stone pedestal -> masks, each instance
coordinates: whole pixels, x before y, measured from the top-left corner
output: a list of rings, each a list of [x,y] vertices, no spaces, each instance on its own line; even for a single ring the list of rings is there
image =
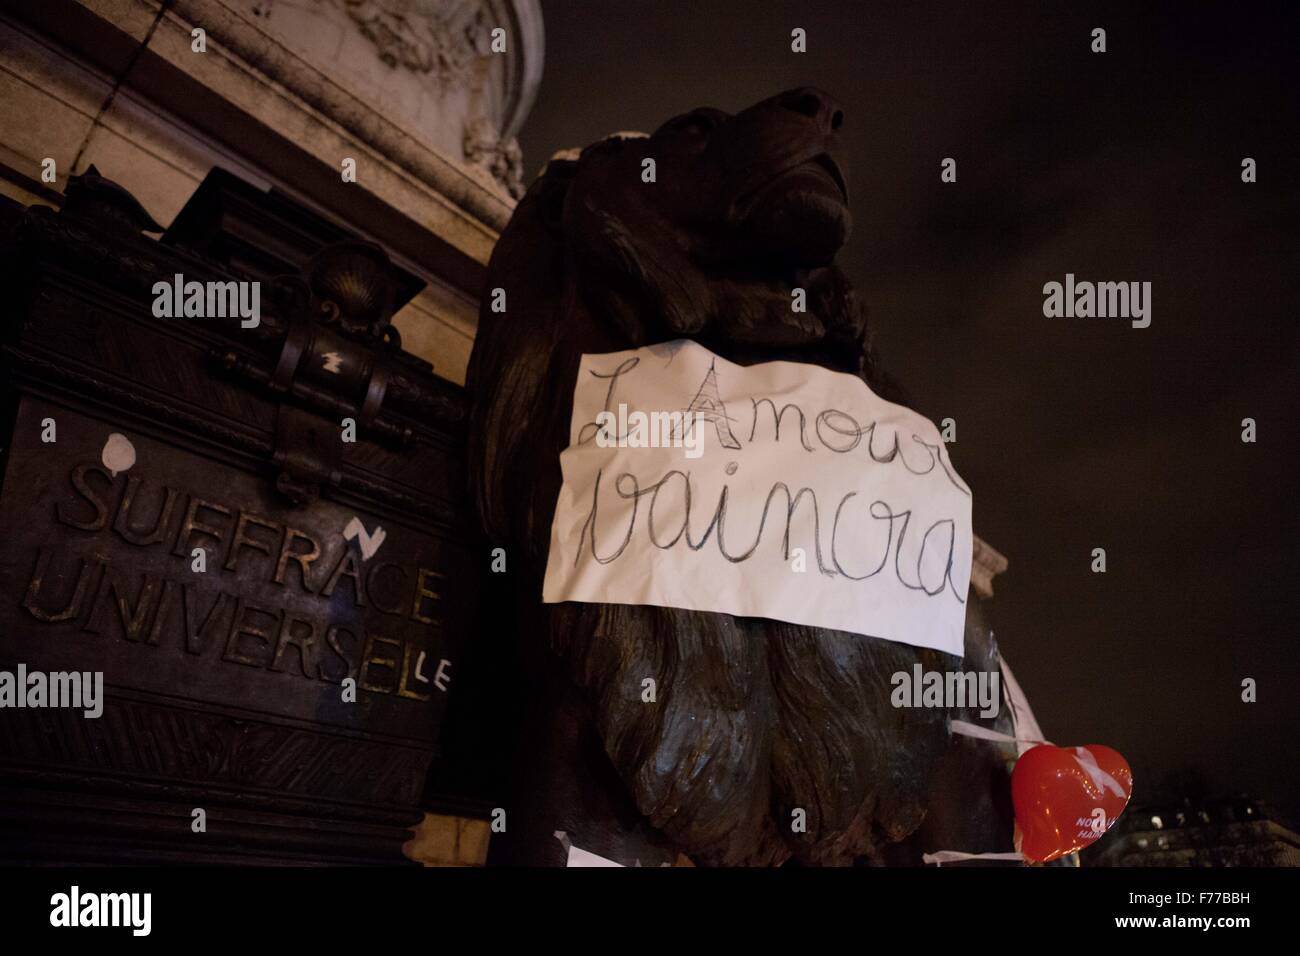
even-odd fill
[[[385,248],[396,263],[422,280],[425,288],[394,317],[410,350],[432,361],[444,377],[461,382],[475,331],[484,266],[521,186],[515,134],[527,113],[540,78],[543,36],[536,0],[177,0],[165,6],[158,0],[15,0],[0,15],[0,123],[7,132],[0,150],[0,193],[22,203],[61,204],[67,178],[92,164],[132,192],[166,227],[212,168],[220,166],[261,189],[275,189]],[[342,181],[345,159],[355,160],[356,182]],[[492,50],[495,30],[503,31],[504,52]],[[47,158],[54,162],[54,181],[42,181]],[[195,30],[203,30],[203,52],[196,52]]]

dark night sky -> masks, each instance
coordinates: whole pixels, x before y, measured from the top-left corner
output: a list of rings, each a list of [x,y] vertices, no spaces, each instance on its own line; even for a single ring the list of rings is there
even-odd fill
[[[1294,818],[1300,809],[1295,737],[1300,721],[1297,614],[1285,611],[1300,591],[1297,508],[1298,237],[1296,16],[1278,7],[1070,3],[892,5],[852,2],[553,0],[545,2],[546,66],[538,100],[521,138],[530,177],[555,149],[586,144],[614,130],[651,130],[672,115],[703,104],[734,111],[786,88],[816,84],[845,106],[855,230],[839,259],[866,301],[884,362],[928,417],[958,420],[954,462],[975,491],[975,531],[1010,557],[991,609],[998,638],[1048,736],[1059,744],[1107,743],[1126,755],[1135,771],[1137,803],[1156,798],[1175,772],[1199,771],[1211,796],[1244,790],[1261,795]],[[1122,319],[1046,319],[1041,286],[1069,272],[1081,279],[1153,282],[1152,326],[1134,330]],[[1246,155],[1258,160],[1259,182],[1242,184],[1239,163]],[[940,183],[940,159],[957,158],[958,183]],[[790,53],[790,30],[808,30],[809,53]],[[1240,702],[1241,678],[1258,680],[1259,703]],[[1090,53],[1090,30],[1106,27],[1108,53]],[[1242,444],[1240,421],[1258,420],[1259,443]],[[1093,547],[1107,549],[1108,573],[1089,571]]]

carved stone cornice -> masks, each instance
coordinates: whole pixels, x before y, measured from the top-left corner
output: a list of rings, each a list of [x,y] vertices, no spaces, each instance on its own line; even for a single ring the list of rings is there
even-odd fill
[[[170,119],[178,120],[272,181],[288,184],[337,220],[365,223],[373,239],[467,294],[476,295],[496,238],[514,210],[513,185],[495,180],[493,171],[508,174],[512,164],[502,163],[532,102],[540,76],[542,53],[541,17],[536,0],[460,0],[456,7],[484,10],[483,26],[503,26],[509,34],[509,51],[471,60],[464,80],[479,87],[460,86],[452,104],[440,104],[439,76],[454,71],[478,40],[426,42],[427,52],[389,50],[392,67],[338,0],[168,0],[18,0],[14,16],[70,53],[116,76],[133,64],[121,78],[123,87]],[[321,31],[277,23],[291,7],[348,46],[352,56],[371,71],[368,83],[355,79],[329,49],[303,49]],[[466,151],[465,123],[481,116],[489,119],[496,140],[475,134]],[[357,181],[339,191],[339,164],[343,157],[356,159]],[[191,31],[204,28],[208,53],[193,53]],[[429,73],[417,73],[401,63],[403,57],[419,66],[429,61]],[[127,57],[147,42],[144,56]]]
[[[391,70],[383,81],[392,101],[380,104],[386,114],[420,138],[422,131],[414,122],[458,130],[459,161],[490,176],[510,196],[517,199],[523,194],[522,169],[515,135],[531,104],[539,80],[542,51],[541,17],[534,0],[244,0],[243,6],[261,23],[309,61],[335,42],[303,31],[303,17],[355,31],[369,43],[371,55]],[[337,68],[330,76],[334,83],[365,97],[367,84],[349,81],[368,72],[345,42]],[[402,116],[403,103],[409,103],[412,89],[427,89],[440,107],[438,116],[420,114]],[[492,32],[499,27],[507,30],[507,49],[502,55],[492,50]]]
[[[521,199],[524,193],[522,153],[515,138],[502,139],[487,120],[479,118],[466,124],[463,149],[466,160],[485,169],[508,189],[514,198]]]
[[[391,66],[399,65],[418,73],[431,73],[443,87],[454,89],[468,84],[470,66],[473,61],[490,53],[489,30],[483,6],[479,2],[461,3],[420,4],[402,0],[328,0],[332,5],[340,6],[374,44],[381,59]]]

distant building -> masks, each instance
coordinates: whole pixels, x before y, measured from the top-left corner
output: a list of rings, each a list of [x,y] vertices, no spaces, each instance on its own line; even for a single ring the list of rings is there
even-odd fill
[[[1243,797],[1230,800],[1130,808],[1094,853],[1085,855],[1084,864],[1091,866],[1176,866],[1201,867],[1300,866],[1300,835],[1283,824],[1256,800]]]

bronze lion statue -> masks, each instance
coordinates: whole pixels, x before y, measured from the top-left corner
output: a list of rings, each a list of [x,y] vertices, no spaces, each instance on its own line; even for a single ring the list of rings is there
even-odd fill
[[[493,835],[491,861],[563,865],[562,830],[576,846],[627,865],[658,866],[685,857],[699,866],[920,862],[916,836],[928,814],[939,829],[932,842],[966,841],[952,849],[1009,849],[1009,799],[990,795],[990,780],[1005,772],[983,742],[950,744],[946,710],[892,708],[890,676],[919,662],[928,670],[959,668],[963,662],[938,652],[853,634],[767,620],[652,606],[541,602],[541,587],[580,357],[688,337],[739,365],[784,359],[856,374],[887,400],[907,403],[874,360],[863,310],[834,260],[851,228],[839,106],[826,93],[806,88],[785,92],[734,115],[701,108],[669,120],[647,139],[615,136],[589,146],[575,159],[553,159],[520,202],[493,255],[467,382],[474,403],[469,436],[470,479],[483,531],[508,557],[508,573],[491,576],[501,634],[484,635],[512,654],[513,774],[504,833]],[[968,669],[998,669],[990,634],[973,616],[968,622]],[[641,681],[656,677],[657,702],[642,703]],[[792,288],[807,290],[807,312],[791,311]],[[655,160],[655,181],[642,180],[645,159]],[[806,830],[790,826],[796,808],[806,813]],[[495,289],[504,290],[506,310],[492,309]]]

